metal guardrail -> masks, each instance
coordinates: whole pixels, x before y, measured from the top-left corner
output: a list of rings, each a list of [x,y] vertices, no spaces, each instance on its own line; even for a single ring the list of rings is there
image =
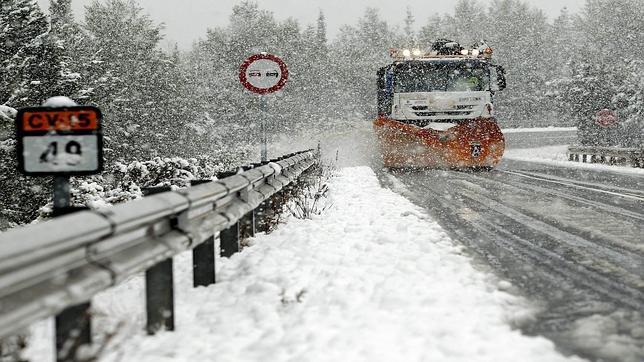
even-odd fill
[[[220,233],[222,256],[229,256],[239,249],[239,221],[248,217],[255,218],[258,207],[295,180],[316,162],[317,152],[310,150],[283,157],[220,180],[204,183],[182,190],[161,193],[99,211],[83,211],[38,224],[17,229],[0,234],[0,339],[15,334],[34,322],[47,317],[63,314],[76,306],[85,304],[97,293],[118,284],[130,276],[146,271],[149,283],[155,279],[152,270],[181,252],[193,249],[195,264],[195,285],[214,284],[214,255],[199,255],[199,249],[211,244],[200,252],[214,253],[214,238]],[[169,329],[173,329],[173,321],[167,322],[167,307],[172,308],[173,300],[159,302],[158,292],[164,287],[153,283],[147,287],[148,291],[148,332],[152,333],[163,324]],[[170,274],[170,298],[172,299],[172,275]],[[207,280],[199,282],[198,277],[203,279],[204,268]],[[167,289],[160,294],[168,295]],[[152,308],[160,309],[157,313]]]
[[[628,164],[633,167],[639,167],[644,168],[644,149],[638,148],[597,147],[591,146],[569,146],[568,151],[568,156],[570,161],[597,163],[601,163],[613,165],[622,164]]]

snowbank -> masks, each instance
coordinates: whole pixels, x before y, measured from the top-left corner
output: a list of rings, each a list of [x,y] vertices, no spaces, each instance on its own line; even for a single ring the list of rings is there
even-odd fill
[[[121,332],[101,361],[466,361],[580,361],[557,354],[552,342],[540,337],[528,337],[511,328],[511,324],[530,315],[520,298],[507,294],[508,283],[474,269],[470,260],[423,211],[392,191],[381,188],[373,172],[365,167],[343,169],[330,185],[333,205],[327,213],[310,220],[291,219],[272,234],[258,236],[243,252],[225,260],[217,260],[217,285],[192,289],[190,252],[175,258],[177,330],[148,337],[143,333],[143,278],[136,278],[95,298],[95,325],[106,330],[122,322]],[[45,350],[42,343],[35,343],[32,358]],[[37,335],[45,335],[43,322]]]
[[[538,163],[562,167],[589,169],[615,172],[619,173],[644,175],[644,169],[624,166],[616,166],[578,162],[568,160],[567,152],[568,146],[566,145],[519,149],[507,149],[503,157],[507,159],[521,161]]]

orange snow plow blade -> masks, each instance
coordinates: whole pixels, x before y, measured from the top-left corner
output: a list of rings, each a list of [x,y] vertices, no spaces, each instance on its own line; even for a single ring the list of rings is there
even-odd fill
[[[436,130],[403,123],[386,117],[381,117],[374,121],[374,129],[379,142],[381,152],[385,167],[397,168],[416,167],[459,168],[492,168],[500,162],[505,149],[505,141],[502,133],[496,122],[492,119],[481,118],[462,122],[444,131]]]

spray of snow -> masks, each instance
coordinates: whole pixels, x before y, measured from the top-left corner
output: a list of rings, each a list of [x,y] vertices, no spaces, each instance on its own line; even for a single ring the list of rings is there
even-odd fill
[[[640,313],[631,313],[623,311],[618,311],[609,315],[593,315],[576,321],[573,328],[570,338],[572,343],[582,350],[584,350],[600,358],[610,361],[639,362],[644,359],[644,349],[641,342],[644,338],[644,327],[642,318]]]
[[[543,127],[521,128],[508,128],[502,129],[503,134],[516,133],[531,133],[554,132],[564,132],[577,131],[577,127],[549,127]]]

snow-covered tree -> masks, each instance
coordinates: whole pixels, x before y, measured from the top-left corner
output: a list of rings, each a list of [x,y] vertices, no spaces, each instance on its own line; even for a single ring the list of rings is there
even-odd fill
[[[328,39],[327,38],[327,29],[326,18],[322,10],[320,10],[317,21],[316,34],[317,45],[323,50],[326,51]]]
[[[560,75],[551,83],[553,97],[558,110],[565,116],[575,121],[579,128],[579,136],[581,144],[596,145],[613,145],[630,146],[642,143],[641,103],[643,88],[641,74],[644,37],[644,26],[641,20],[644,16],[644,3],[632,0],[587,0],[583,11],[574,20],[575,27],[579,30],[574,39],[579,39],[580,46],[567,52],[569,73]],[[595,114],[602,109],[614,110],[619,116],[620,124],[605,129],[595,124]]]
[[[442,18],[439,14],[435,14],[430,16],[425,25],[421,27],[418,37],[419,37],[419,45],[423,48],[428,48],[435,40],[448,37],[442,25]]]
[[[78,24],[74,20],[71,7],[71,0],[50,0],[50,18],[51,30],[48,39],[56,56],[51,60],[58,63],[53,64],[59,73],[55,84],[51,90],[52,94],[68,96],[80,100],[86,92],[81,91],[82,85],[81,72],[88,67],[87,60],[92,58],[88,56],[88,40],[86,35]]]
[[[404,21],[404,29],[403,27],[404,35],[404,40],[406,48],[411,48],[417,45],[416,33],[414,29],[415,19],[411,7],[406,7],[406,13]]]
[[[14,106],[34,105],[46,98],[47,90],[51,80],[57,76],[56,70],[50,67],[49,59],[54,54],[48,39],[49,26],[45,16],[34,0],[4,0],[0,9],[0,103],[9,103]]]
[[[334,44],[334,70],[337,74],[338,79],[342,82],[337,89],[337,99],[344,99],[346,102],[340,102],[343,117],[353,117],[358,116],[365,119],[373,118],[376,113],[375,105],[376,73],[379,68],[391,61],[388,55],[389,48],[401,48],[405,45],[400,43],[401,35],[395,33],[380,15],[378,10],[374,8],[367,8],[364,14],[358,21],[356,26],[346,26],[340,29],[340,33]]]
[[[97,58],[95,67],[89,77],[93,83],[87,86],[92,89],[90,100],[102,108],[106,117],[104,128],[109,141],[108,154],[109,159],[124,157],[128,159],[154,156],[171,148],[178,153],[186,151],[184,147],[178,148],[173,146],[185,136],[186,124],[193,115],[184,108],[185,100],[181,98],[179,91],[187,80],[180,67],[178,56],[166,53],[157,48],[162,37],[162,27],[151,20],[133,0],[110,0],[104,3],[94,2],[86,8],[86,28],[91,40],[91,46]]]
[[[644,147],[644,61],[640,59],[636,59],[629,62],[624,68],[623,73],[623,82],[617,89],[617,94],[612,98],[612,103],[617,110],[621,120],[619,123],[620,131],[617,142],[620,145],[628,147]]]
[[[460,0],[456,3],[453,15],[447,14],[443,20],[444,31],[448,38],[456,40],[465,45],[470,45],[476,42],[487,38],[487,33],[485,27],[487,21],[485,8],[477,0]]]
[[[518,0],[493,0],[488,9],[486,39],[495,51],[494,55],[497,62],[505,66],[508,80],[508,88],[503,92],[499,93],[498,109],[498,115],[502,123],[507,125],[524,126],[537,125],[545,120],[547,122],[553,117],[546,97],[547,89],[546,84],[548,80],[547,75],[551,65],[544,59],[550,26],[543,11],[533,8]]]

